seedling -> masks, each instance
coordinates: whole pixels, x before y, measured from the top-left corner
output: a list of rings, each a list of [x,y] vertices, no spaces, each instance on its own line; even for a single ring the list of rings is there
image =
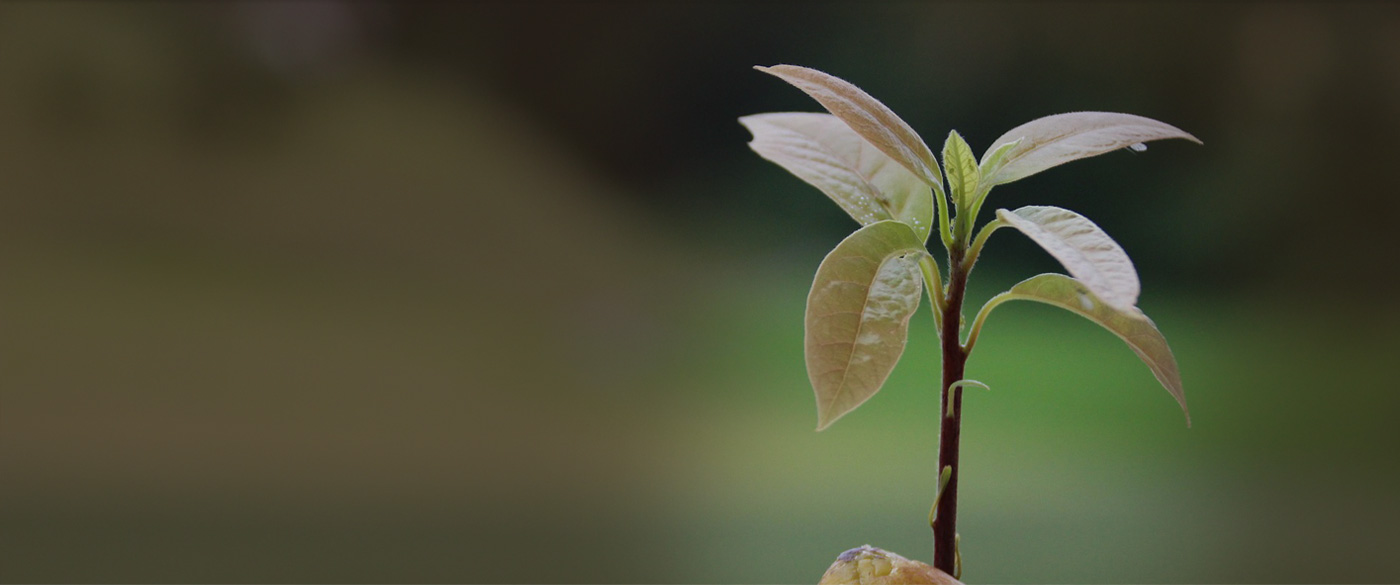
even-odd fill
[[[978,160],[956,130],[947,135],[940,164],[921,137],[887,107],[852,84],[816,70],[789,65],[756,68],[797,86],[831,113],[768,113],[739,118],[753,135],[751,149],[822,191],[863,226],[841,242],[820,264],[808,298],[805,317],[805,365],[817,399],[818,430],[822,430],[872,397],[883,385],[905,349],[909,322],[926,290],[941,343],[942,385],[938,488],[929,518],[934,534],[934,566],[957,577],[960,573],[956,516],[962,388],[987,386],[964,377],[965,364],[992,309],[1010,300],[1030,300],[1057,306],[1089,319],[1121,337],[1141,359],[1189,417],[1177,365],[1168,344],[1151,320],[1135,306],[1140,292],[1139,277],[1124,250],[1093,222],[1072,211],[1048,205],[996,210],[994,218],[977,229],[976,221],[991,189],[1074,160],[1122,149],[1141,152],[1148,141],[1179,137],[1199,143],[1191,134],[1157,120],[1122,113],[1082,112],[1051,115],[1006,131]],[[1069,273],[1036,275],[989,299],[964,331],[963,302],[969,275],[990,235],[1006,226],[1021,232],[1056,258]],[[947,278],[925,246],[934,233],[947,252]]]

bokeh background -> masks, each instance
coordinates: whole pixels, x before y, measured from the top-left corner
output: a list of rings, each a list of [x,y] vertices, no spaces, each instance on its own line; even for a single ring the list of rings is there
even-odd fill
[[[938,369],[931,319],[916,318],[905,358],[880,396],[820,434],[802,360],[802,308],[816,264],[855,225],[815,190],[749,152],[738,115],[819,107],[798,91],[749,67],[794,62],[843,76],[883,100],[936,145],[955,127],[980,151],[1006,129],[1038,116],[1073,110],[1127,111],[1193,131],[1206,146],[1176,141],[1074,163],[994,191],[992,205],[1062,204],[1097,220],[1134,256],[1145,286],[1141,304],[1171,340],[1183,370],[1194,428],[1126,346],[1091,323],[1042,305],[1010,304],[992,317],[969,371],[993,390],[969,395],[965,418],[960,528],[967,582],[1392,582],[1400,580],[1399,280],[1395,220],[1400,214],[1400,6],[1393,4],[1002,4],[362,3],[324,1],[225,3],[0,3],[0,579],[9,582],[815,582],[839,551],[866,543],[930,559],[926,514],[935,486]],[[1058,268],[1047,255],[1010,231],[993,238],[974,278],[972,305],[1023,277]]]

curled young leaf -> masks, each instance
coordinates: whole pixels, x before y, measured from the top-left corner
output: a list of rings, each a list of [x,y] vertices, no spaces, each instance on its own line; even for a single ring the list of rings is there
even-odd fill
[[[807,371],[815,392],[818,409],[818,431],[823,429],[873,396],[887,379],[905,348],[908,322],[918,306],[922,289],[919,261],[927,253],[909,226],[898,221],[881,221],[857,230],[840,243],[821,263],[808,298],[805,321],[805,346]]]
[[[868,141],[931,186],[942,190],[942,182],[938,172],[938,164],[929,148],[914,130],[886,106],[851,83],[814,69],[791,65],[776,65],[769,67],[756,66],[755,68],[784,80],[806,93]]]
[[[1122,248],[1092,221],[1072,211],[1052,206],[1026,206],[1011,212],[1004,209],[997,209],[997,218],[1025,234],[1061,262],[1071,275],[1083,283],[1106,303],[1120,310],[1129,310],[1136,304],[1140,291],[1140,282],[1132,262]]]
[[[930,188],[905,168],[892,160],[833,115],[817,113],[770,113],[742,117],[738,120],[754,135],[750,147],[762,157],[777,164],[823,192],[862,225],[894,218],[911,226],[921,241],[926,241],[934,221],[934,204]]]
[[[944,172],[948,183],[947,187],[960,214],[969,211],[978,186],[980,176],[979,165],[968,144],[956,131],[951,131],[945,142],[943,153]]]
[[[987,302],[975,318],[969,336],[968,345],[973,345],[990,311],[1002,303],[1011,300],[1025,300],[1041,302],[1065,309],[1091,320],[1120,337],[1149,368],[1162,386],[1177,400],[1185,415],[1189,427],[1190,419],[1178,366],[1167,342],[1153,322],[1137,308],[1118,309],[1102,301],[1083,283],[1062,274],[1042,274],[1021,282]]]
[[[1145,117],[1120,113],[1096,112],[1074,112],[1043,117],[1014,128],[992,142],[995,148],[987,150],[982,159],[984,167],[996,167],[983,181],[988,186],[1012,182],[1064,163],[1159,139],[1182,138],[1200,143],[1194,136],[1171,125]],[[1019,144],[1000,154],[999,160],[993,161],[1002,145],[1018,140]]]
[[[1004,162],[1006,155],[1013,149],[1019,146],[1023,139],[1018,139],[1014,141],[1001,144],[994,147],[985,152],[979,164],[979,168],[980,172],[983,177],[990,177]]]

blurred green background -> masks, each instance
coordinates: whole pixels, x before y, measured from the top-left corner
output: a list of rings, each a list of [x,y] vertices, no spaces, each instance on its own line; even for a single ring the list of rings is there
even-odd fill
[[[802,307],[817,263],[855,225],[817,191],[749,152],[739,115],[819,106],[751,65],[795,62],[848,78],[888,104],[937,146],[956,127],[979,152],[1006,129],[1038,116],[1073,110],[1125,111],[1164,120],[1200,136],[1204,148],[1180,140],[1078,162],[996,190],[992,205],[1062,204],[1098,221],[1136,259],[1145,287],[1141,304],[1172,342],[1183,372],[1194,428],[1126,346],[1089,322],[1042,305],[1010,304],[990,320],[968,372],[993,388],[966,401],[960,522],[967,582],[1400,582],[1400,388],[1392,369],[1400,355],[1400,271],[1393,220],[1400,214],[1400,6],[1393,4],[707,4],[351,3],[326,1],[225,3],[0,3],[0,579],[9,582],[815,582],[840,551],[866,543],[930,559],[926,516],[934,489],[938,368],[931,319],[916,317],[905,357],[881,395],[820,434],[802,360]],[[973,280],[971,304],[1056,263],[1015,233],[994,237]]]

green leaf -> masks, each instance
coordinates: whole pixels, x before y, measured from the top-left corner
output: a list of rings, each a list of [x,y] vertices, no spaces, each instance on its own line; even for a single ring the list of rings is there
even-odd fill
[[[1022,140],[1018,139],[1011,142],[1004,143],[985,153],[979,165],[979,171],[982,182],[980,191],[971,203],[968,227],[970,228],[975,221],[986,199],[995,183],[987,180],[998,170],[1005,161],[1006,155],[1013,149],[1020,145]]]
[[[983,179],[987,187],[1012,182],[1064,163],[1138,145],[1153,140],[1172,138],[1182,138],[1200,143],[1197,138],[1175,127],[1153,119],[1128,114],[1100,112],[1074,112],[1043,117],[1014,128],[992,142],[997,148],[984,154],[982,163],[989,167],[998,167]],[[1009,149],[996,160],[997,152],[1007,143],[1018,140],[1019,144]]]
[[[942,182],[938,172],[938,164],[930,150],[917,133],[887,107],[851,83],[814,69],[791,65],[776,65],[769,67],[756,66],[756,69],[778,77],[800,89],[819,102],[831,113],[838,117],[862,137],[931,186],[942,191]]]
[[[862,225],[895,218],[911,226],[921,241],[926,241],[934,221],[934,204],[930,188],[905,168],[892,160],[833,115],[817,113],[770,113],[742,117],[738,120],[755,136],[749,146],[762,157],[777,164],[823,192]]]
[[[993,308],[1008,300],[1027,300],[1045,303],[1065,309],[1091,320],[1121,337],[1149,368],[1160,383],[1178,402],[1190,426],[1190,417],[1177,364],[1167,342],[1153,322],[1137,308],[1121,310],[1101,301],[1083,283],[1062,274],[1041,274],[1015,285],[1008,291],[994,297],[980,310],[972,326],[968,344],[973,344],[987,316]]]
[[[1020,145],[1023,139],[1016,139],[1018,140],[1001,144],[985,153],[979,165],[982,176],[989,177],[1004,164],[1006,155],[1014,148]]]
[[[805,321],[806,367],[816,395],[819,431],[874,396],[889,376],[906,346],[908,321],[919,305],[922,288],[919,261],[927,253],[909,226],[898,221],[882,221],[860,229],[841,242],[821,263],[808,298]]]
[[[978,163],[970,148],[963,138],[955,131],[951,131],[945,142],[943,153],[944,172],[947,180],[947,188],[952,197],[960,216],[971,209],[972,198],[975,196],[980,176]]]
[[[999,219],[1025,234],[1061,262],[1071,275],[1088,287],[1101,300],[1119,310],[1129,310],[1136,304],[1140,291],[1140,282],[1132,262],[1122,248],[1092,221],[1072,211],[1052,206],[1026,206],[1011,212],[1000,208],[996,212]]]

